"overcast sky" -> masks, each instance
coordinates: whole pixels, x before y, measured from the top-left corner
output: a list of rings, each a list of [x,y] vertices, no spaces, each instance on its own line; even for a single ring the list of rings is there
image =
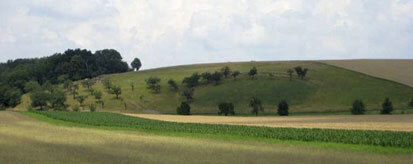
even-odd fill
[[[145,68],[195,63],[261,60],[289,60],[367,58],[413,58],[413,0],[161,0],[0,0],[0,63],[10,59],[47,56],[73,48],[85,48],[93,51],[108,48],[117,49],[121,54],[128,63],[135,57],[140,57]]]

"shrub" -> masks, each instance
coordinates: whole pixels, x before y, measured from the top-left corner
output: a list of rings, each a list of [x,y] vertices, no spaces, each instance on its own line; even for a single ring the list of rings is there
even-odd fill
[[[234,79],[235,81],[236,79],[236,77],[240,75],[240,72],[238,71],[234,71],[232,74],[232,75]]]
[[[192,101],[193,99],[193,89],[186,89],[182,92],[182,96],[184,96],[188,102]]]
[[[51,107],[55,110],[66,110],[66,104],[65,106],[66,98],[66,94],[62,91],[58,89],[55,90],[51,93],[49,101],[50,101]]]
[[[218,114],[220,115],[224,114],[226,117],[228,114],[235,115],[234,109],[234,105],[231,103],[227,103],[223,102],[225,103],[220,103],[218,106],[219,110]]]
[[[161,87],[159,83],[160,83],[161,79],[157,77],[151,77],[147,79],[146,78],[147,89],[149,89],[153,91],[153,93],[160,93]]]
[[[90,104],[89,107],[90,112],[95,112],[96,110],[96,105],[94,104]]]
[[[218,85],[222,78],[222,75],[224,75],[220,72],[217,71],[211,75],[213,76],[211,77],[214,82],[215,80],[215,85]]]
[[[393,112],[393,107],[392,103],[389,98],[386,98],[382,105],[381,115],[382,114],[391,114],[392,110]]]
[[[176,90],[174,91],[178,90],[178,84],[172,79],[171,78],[168,82],[168,84],[172,90]]]
[[[30,96],[31,101],[31,105],[33,108],[40,107],[40,110],[43,110],[49,100],[50,96],[49,93],[48,93],[43,90],[35,90],[37,91],[33,91]]]
[[[225,66],[225,67],[221,69],[222,73],[226,79],[231,73],[231,69],[227,66]]]
[[[180,115],[188,115],[192,114],[190,112],[190,108],[191,108],[187,102],[182,102],[181,104],[177,109],[177,114]]]
[[[354,115],[360,115],[365,113],[365,108],[364,103],[360,100],[355,100],[352,105],[351,112]]]
[[[72,108],[72,111],[77,112],[81,111],[80,110],[79,106],[78,105],[74,105]]]
[[[252,109],[252,113],[256,115],[258,115],[259,111],[263,111],[265,109],[262,107],[261,100],[255,97],[252,97],[250,101],[249,105]]]
[[[201,76],[197,73],[195,73],[189,77],[185,77],[183,81],[181,82],[184,84],[189,88],[191,88],[195,87],[199,85],[199,80]]]
[[[408,107],[413,108],[413,99],[408,103]]]
[[[252,78],[253,78],[257,75],[258,71],[257,73],[257,69],[258,68],[254,67],[249,71],[248,75]]]
[[[306,68],[303,69],[301,66],[298,66],[294,68],[298,76],[302,79],[304,79],[308,71],[308,69]]]
[[[289,111],[287,110],[289,110],[289,106],[286,100],[282,100],[278,105],[278,109],[277,111],[280,116],[287,116],[289,115]]]
[[[202,80],[203,78],[204,82],[205,80],[208,85],[212,80],[212,74],[209,72],[205,72],[201,74]]]
[[[119,97],[122,93],[122,89],[118,86],[113,86],[112,89],[112,93],[116,95],[116,99],[119,99]]]

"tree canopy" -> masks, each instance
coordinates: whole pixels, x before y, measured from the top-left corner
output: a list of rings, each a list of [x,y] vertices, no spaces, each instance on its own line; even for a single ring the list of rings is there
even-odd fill
[[[34,88],[29,87],[37,87],[32,85],[35,83],[27,84],[32,86],[25,86],[27,82],[32,81],[42,85],[48,82],[51,84],[55,84],[62,83],[68,80],[79,80],[89,78],[89,79],[103,74],[108,74],[126,72],[129,70],[128,64],[122,60],[121,54],[117,50],[109,49],[99,50],[94,53],[85,49],[69,49],[62,53],[57,53],[51,56],[41,58],[23,59],[10,60],[5,63],[0,63],[0,87],[1,91],[0,98],[0,106],[5,107],[13,107],[15,102],[20,102],[16,99],[20,99],[21,93],[18,92],[26,93]],[[4,93],[11,93],[8,95]],[[14,99],[12,103],[10,101]]]
[[[137,72],[140,68],[141,68],[142,64],[139,58],[135,58],[132,62],[131,65],[134,70],[135,68]]]

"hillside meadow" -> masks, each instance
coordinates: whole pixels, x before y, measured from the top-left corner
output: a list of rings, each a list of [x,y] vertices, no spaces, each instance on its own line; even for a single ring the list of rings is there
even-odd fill
[[[409,86],[413,88],[413,76],[412,72],[413,68],[413,59],[356,59],[354,60],[331,60],[321,61],[324,63],[351,70],[369,75],[376,77],[398,82]]]
[[[110,78],[114,85],[119,85],[122,90],[121,100],[115,99],[115,95],[106,93],[101,82],[92,86],[96,90],[100,90],[104,93],[102,99],[105,103],[104,109],[98,106],[98,111],[114,111],[130,113],[152,113],[175,114],[177,106],[185,100],[181,94],[184,87],[181,82],[186,77],[196,73],[219,71],[223,66],[228,66],[233,70],[241,71],[241,75],[235,80],[231,77],[226,78],[218,85],[210,84],[206,85],[201,80],[201,85],[196,87],[194,93],[194,99],[191,103],[191,113],[196,114],[216,114],[218,102],[234,102],[236,114],[250,113],[249,101],[251,97],[255,96],[262,100],[264,108],[264,114],[275,114],[277,103],[285,98],[290,105],[290,113],[348,111],[354,99],[360,99],[365,103],[368,110],[379,110],[384,99],[388,96],[396,109],[407,109],[407,104],[413,97],[413,88],[394,82],[383,80],[359,73],[317,62],[307,61],[292,61],[290,62],[246,62],[190,65],[170,67],[102,76],[98,79]],[[286,71],[297,66],[310,69],[305,80],[298,79],[296,75],[290,82]],[[145,81],[148,77],[159,77],[161,81],[161,91],[158,95],[148,90]],[[95,102],[94,98],[88,93],[86,88],[81,87],[80,95],[89,95],[85,105]],[[179,91],[173,91],[166,82],[170,79],[175,80],[179,85]],[[258,76],[254,79],[249,78],[247,72],[254,66],[258,69]],[[27,109],[30,103],[27,95],[25,95],[19,109]],[[79,104],[72,99],[72,95],[68,95],[68,105]],[[130,83],[134,84],[134,92],[131,88]],[[269,76],[270,73],[276,76]]]

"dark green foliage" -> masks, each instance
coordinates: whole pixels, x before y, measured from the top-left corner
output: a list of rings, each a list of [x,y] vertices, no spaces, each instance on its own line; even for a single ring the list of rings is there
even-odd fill
[[[89,107],[90,112],[95,112],[96,110],[96,105],[94,104],[90,104]]]
[[[354,115],[360,115],[365,113],[365,107],[364,103],[360,100],[355,100],[352,105],[351,112]]]
[[[131,65],[133,69],[136,69],[136,71],[139,71],[140,67],[141,69],[142,64],[139,58],[135,58],[132,62]]]
[[[238,71],[234,71],[232,74],[232,75],[234,79],[235,81],[236,79],[236,77],[240,75],[240,72]]]
[[[289,77],[290,82],[292,80],[294,71],[292,69],[288,69],[287,72],[288,75]]]
[[[50,92],[53,92],[54,88],[53,84],[49,81],[46,82],[41,86],[43,90]]]
[[[73,82],[70,80],[66,80],[63,84],[63,88],[65,89],[69,92],[71,92],[72,86],[73,86]]]
[[[96,100],[100,100],[102,97],[102,92],[98,90],[95,90],[93,93],[93,95]]]
[[[30,81],[26,83],[24,89],[25,92],[27,93],[37,90],[41,89],[41,87],[38,83],[37,81]]]
[[[186,77],[184,78],[182,83],[186,85],[189,88],[193,88],[199,85],[199,80],[201,76],[197,73],[192,74],[190,77]]]
[[[252,97],[249,103],[249,105],[252,109],[252,113],[256,115],[258,115],[259,111],[264,111],[264,108],[262,106],[261,100],[256,97]]]
[[[22,90],[24,89],[24,84],[29,81],[33,80],[42,85],[47,81],[49,81],[53,84],[62,83],[67,80],[77,80],[94,77],[104,74],[119,73],[128,71],[128,67],[127,63],[123,62],[120,54],[115,50],[106,50],[96,51],[94,54],[87,50],[76,49],[74,50],[69,49],[63,53],[58,53],[48,57],[29,59],[21,59],[11,60],[6,63],[2,63],[2,68],[9,71],[1,73],[0,78],[5,78],[8,82],[6,85],[10,87],[17,87]]]
[[[248,74],[252,79],[256,76],[258,72],[256,67],[253,67],[248,73]]]
[[[382,105],[381,115],[382,114],[391,114],[392,110],[393,112],[393,107],[392,103],[389,98],[386,98]]]
[[[301,66],[298,66],[294,68],[296,72],[299,77],[299,78],[304,79],[308,71],[308,69],[306,68],[303,69]]]
[[[172,79],[171,79],[169,80],[168,81],[168,85],[169,85],[171,89],[175,91],[179,89],[177,88],[179,88],[177,83]]]
[[[116,99],[119,99],[119,97],[122,93],[122,91],[120,87],[121,86],[113,86],[112,89],[112,93],[116,95]]]
[[[182,104],[177,108],[177,114],[182,115],[189,115],[191,114],[190,111],[191,108],[188,103],[184,102],[180,103]]]
[[[408,103],[408,107],[413,108],[413,99]]]
[[[65,110],[66,108],[65,101],[66,103],[66,96],[65,92],[62,91],[58,89],[56,89],[52,92],[51,92],[49,100],[51,107],[56,110]]]
[[[10,108],[16,107],[19,103],[20,105],[21,99],[21,95],[23,94],[20,89],[16,88],[1,88],[0,86],[0,110],[4,110],[6,108],[12,107]]]
[[[72,108],[72,111],[77,112],[81,111],[80,110],[79,106],[78,105],[74,105]]]
[[[146,78],[147,89],[153,90],[151,91],[154,93],[160,93],[161,89],[160,83],[161,79],[157,77],[151,77],[147,79]]]
[[[30,96],[31,102],[31,107],[35,108],[40,107],[40,110],[44,110],[47,105],[48,100],[49,102],[50,94],[44,91],[45,90],[38,89],[40,90],[36,90],[32,92],[31,92]]]
[[[226,116],[230,114],[231,115],[235,115],[234,106],[232,103],[227,103],[223,102],[225,103],[220,103],[218,106],[219,110],[218,114],[220,115],[224,114]]]
[[[68,80],[69,80],[69,76],[65,74],[63,75],[58,76],[57,81],[57,82],[61,84],[62,83],[63,83]]]
[[[184,91],[183,89],[182,96],[184,96],[188,102],[191,102],[193,99],[193,94],[194,90],[192,89],[185,89]]]
[[[216,72],[212,74],[211,78],[215,83],[215,85],[218,85],[222,78],[223,74],[220,72],[216,71]]]
[[[201,74],[202,80],[203,78],[204,82],[205,80],[208,85],[212,80],[213,82],[212,78],[212,74],[209,72],[205,72]]]
[[[224,77],[227,78],[230,74],[231,76],[231,69],[227,66],[225,66],[225,67],[221,69],[221,71]]]
[[[192,123],[183,123],[167,122],[133,117],[115,113],[93,112],[35,112],[50,118],[87,125],[103,127],[114,127],[133,128],[138,130],[142,130],[158,132],[167,132],[190,133],[212,135],[219,135],[254,138],[261,139],[289,140],[311,142],[324,142],[350,144],[379,146],[388,147],[413,148],[413,133],[409,132],[384,131],[364,130],[344,130],[322,129],[279,128],[232,125],[216,125]]]
[[[278,107],[277,111],[280,116],[287,116],[289,115],[289,111],[287,110],[289,110],[289,106],[286,100],[282,100],[278,105]]]
[[[102,108],[104,108],[104,102],[101,100],[102,96],[102,92],[97,90],[96,89],[93,93],[93,95],[95,99],[97,104],[101,104]]]

